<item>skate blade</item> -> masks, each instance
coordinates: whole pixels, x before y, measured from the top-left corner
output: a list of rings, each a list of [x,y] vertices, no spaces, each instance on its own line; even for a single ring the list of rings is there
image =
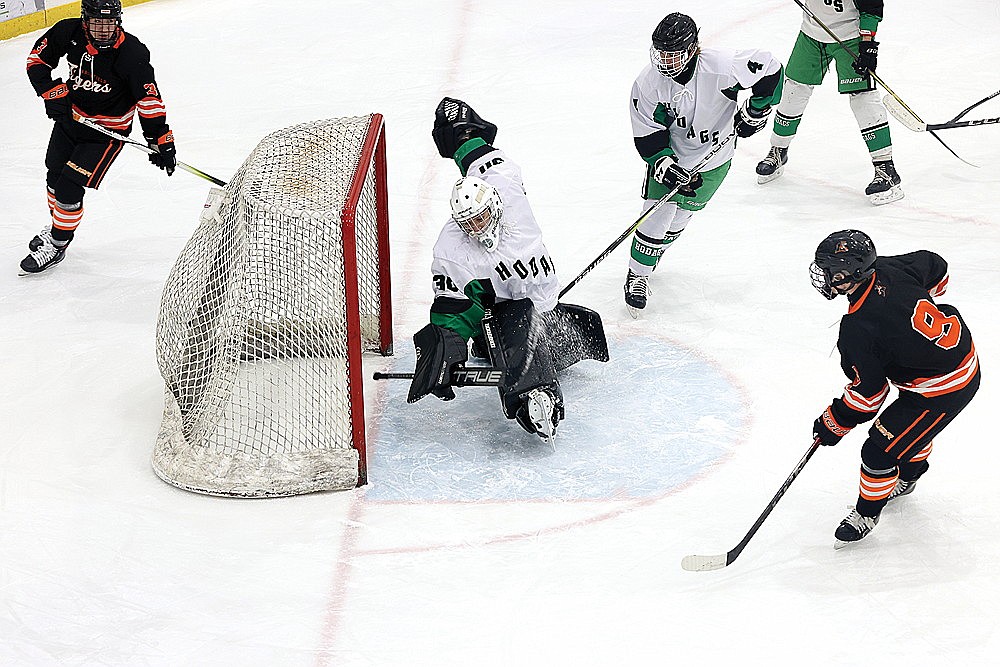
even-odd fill
[[[781,176],[783,172],[783,167],[779,167],[775,172],[769,175],[762,175],[758,174],[757,183],[761,185],[768,183],[775,180]]]
[[[903,198],[904,194],[900,186],[895,186],[884,192],[868,195],[872,205],[878,206],[888,204],[899,200]]]
[[[641,309],[636,308],[627,304],[626,303],[626,308],[630,316],[634,319],[638,319]]]

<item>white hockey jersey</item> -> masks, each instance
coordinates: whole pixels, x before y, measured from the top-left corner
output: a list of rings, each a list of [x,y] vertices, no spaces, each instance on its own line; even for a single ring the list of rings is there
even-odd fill
[[[435,297],[468,298],[465,289],[474,280],[491,282],[498,301],[530,298],[537,312],[549,311],[557,305],[560,287],[551,257],[543,241],[541,230],[530,207],[522,182],[520,167],[509,161],[503,151],[492,149],[474,160],[468,167],[467,174],[481,178],[498,190],[503,204],[500,241],[495,252],[488,252],[482,244],[468,235],[450,218],[443,228],[434,246],[432,268]]]
[[[737,87],[747,90],[764,77],[778,72],[782,65],[768,51],[703,48],[698,56],[693,75],[686,84],[680,84],[647,64],[633,84],[630,105],[633,136],[638,138],[661,132],[669,125],[669,144],[682,167],[693,168],[732,130],[738,103],[721,91]],[[736,142],[731,142],[700,169],[706,171],[722,165],[733,157]]]
[[[860,13],[853,0],[802,0],[804,4],[842,41],[857,38],[859,34]],[[800,29],[803,33],[821,43],[834,43],[835,41],[822,27],[807,14],[803,11],[803,21]]]

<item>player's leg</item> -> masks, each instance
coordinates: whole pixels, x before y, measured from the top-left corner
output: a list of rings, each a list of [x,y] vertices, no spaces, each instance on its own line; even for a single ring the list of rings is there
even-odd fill
[[[904,195],[900,185],[901,179],[895,169],[892,157],[892,144],[887,112],[869,75],[861,76],[853,69],[853,57],[844,49],[837,47],[832,49],[838,78],[838,89],[840,93],[848,95],[851,108],[873,164],[876,175],[865,191],[874,205],[881,205],[901,199]],[[859,39],[844,42],[856,54]]]
[[[835,534],[836,539],[846,542],[861,540],[877,523],[883,509],[899,485],[899,480],[915,482],[928,468],[927,458],[931,452],[933,440],[968,404],[978,389],[979,377],[978,373],[966,387],[958,391],[932,398],[926,398],[918,394],[903,391],[897,399],[884,409],[869,430],[867,439],[862,448],[862,462],[858,497],[854,511],[842,521]]]
[[[698,188],[693,197],[676,194],[638,227],[634,235],[625,287],[625,301],[630,313],[635,317],[638,310],[645,308],[649,296],[648,280],[664,253],[686,228],[694,213],[703,209],[713,197],[725,179],[731,166],[731,160],[722,165],[701,173],[703,183]],[[657,203],[658,199],[670,192],[662,184],[651,178],[647,180],[643,212],[647,211]]]
[[[506,368],[503,384],[498,388],[504,413],[508,419],[515,419],[528,433],[536,433],[545,440],[551,439],[564,415],[563,397],[550,351],[546,341],[543,318],[539,317],[529,299],[498,302],[493,310],[496,334]]]
[[[815,86],[820,85],[828,69],[831,58],[827,47],[800,32],[785,68],[785,80],[783,85],[781,99],[776,107],[771,136],[769,153],[757,164],[758,183],[763,184],[774,180],[780,176],[787,161],[788,148],[798,129],[800,122]]]
[[[73,240],[75,232],[83,217],[83,201],[86,188],[97,189],[111,165],[120,153],[123,144],[117,140],[78,141],[78,137],[69,132],[60,124],[55,124],[46,155],[46,180],[50,201],[51,224],[47,235],[44,230],[28,243],[32,251],[21,263],[22,272],[38,273],[62,261],[69,243]]]

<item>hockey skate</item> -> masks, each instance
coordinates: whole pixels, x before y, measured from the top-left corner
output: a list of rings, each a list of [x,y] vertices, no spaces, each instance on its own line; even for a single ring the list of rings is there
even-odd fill
[[[516,415],[517,422],[530,433],[535,433],[549,444],[553,443],[557,426],[563,415],[562,407],[550,391],[544,388],[536,388],[527,393],[523,402]]]
[[[865,192],[873,205],[882,205],[896,201],[903,198],[904,194],[900,186],[901,179],[896,171],[892,160],[874,163],[875,175],[872,181],[867,187]]]
[[[51,226],[47,226],[30,240],[28,246],[30,251],[34,252],[44,244],[47,243],[51,244],[53,240],[51,233]]]
[[[840,524],[835,532],[835,537],[837,541],[834,547],[838,549],[860,540],[870,533],[878,523],[879,517],[867,517],[860,515],[855,508]]]
[[[39,273],[63,261],[68,244],[58,247],[49,242],[42,244],[20,262],[20,270],[19,275],[25,275]]]
[[[787,147],[784,148],[772,146],[764,159],[759,162],[756,168],[756,172],[758,175],[758,184],[764,184],[776,179],[782,174],[784,165],[787,163]]]
[[[901,479],[897,479],[894,489],[887,498],[888,501],[892,501],[897,498],[910,494],[915,490],[916,480],[912,481],[905,481]]]
[[[629,269],[624,287],[624,298],[628,311],[632,318],[637,318],[640,310],[644,309],[647,303],[648,291],[648,276],[640,276]]]

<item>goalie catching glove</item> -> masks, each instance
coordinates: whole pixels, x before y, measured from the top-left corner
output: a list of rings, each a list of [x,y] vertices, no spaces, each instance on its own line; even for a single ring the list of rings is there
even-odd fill
[[[658,159],[654,165],[653,178],[671,190],[677,189],[677,193],[686,197],[696,197],[696,189],[702,185],[703,181],[701,174],[697,172],[692,173],[678,164],[676,156],[671,154]]]
[[[770,106],[767,106],[762,109],[758,109],[753,106],[748,99],[739,109],[734,119],[734,129],[738,137],[743,138],[748,138],[763,128],[766,124],[770,110]]]
[[[452,371],[467,361],[468,349],[466,341],[457,333],[449,329],[432,324],[428,324],[413,336],[416,353],[416,364],[407,399],[407,403],[414,403],[430,393],[444,400],[451,400],[456,397],[450,384]]]
[[[440,155],[445,158],[453,158],[459,147],[466,141],[472,138],[479,138],[488,144],[492,144],[497,132],[497,127],[479,116],[471,107],[461,100],[446,97],[441,100],[435,112],[435,118],[432,136]]]

